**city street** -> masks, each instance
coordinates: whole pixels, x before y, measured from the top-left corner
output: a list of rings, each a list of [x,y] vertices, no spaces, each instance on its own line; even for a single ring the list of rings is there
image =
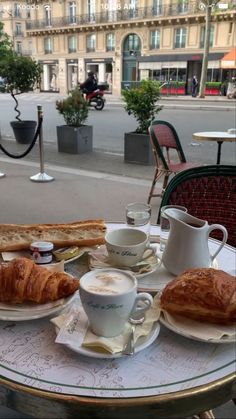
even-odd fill
[[[188,160],[213,164],[216,162],[217,144],[213,142],[197,142],[192,139],[192,133],[200,131],[224,131],[235,126],[235,101],[227,101],[213,100],[199,103],[199,101],[191,98],[184,100],[173,97],[159,101],[164,107],[157,117],[160,119],[168,121],[174,125],[180,138],[183,147]],[[133,117],[128,115],[123,108],[122,101],[118,98],[107,95],[107,101],[104,110],[100,112],[93,109],[91,109],[87,123],[93,125],[94,134],[93,135],[94,150],[123,155],[123,140],[125,132],[134,131],[136,127],[136,122]],[[44,119],[43,130],[45,142],[56,142],[56,126],[64,124],[63,118],[58,113],[55,107],[55,101],[62,96],[55,94],[33,94],[29,93],[18,96],[19,104],[23,119],[37,119],[37,104],[43,105]],[[0,94],[0,106],[1,110],[0,119],[0,125],[1,133],[3,138],[13,138],[13,134],[9,122],[14,119],[14,102],[10,95],[4,94]],[[235,143],[227,143],[222,146],[222,164],[235,164]]]

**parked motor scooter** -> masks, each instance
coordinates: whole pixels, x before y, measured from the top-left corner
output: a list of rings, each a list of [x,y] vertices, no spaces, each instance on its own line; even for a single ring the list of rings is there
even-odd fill
[[[89,104],[89,106],[95,107],[94,108],[97,110],[101,110],[104,108],[105,102],[106,100],[104,96],[105,90],[108,90],[109,86],[106,84],[98,84],[97,89],[92,92],[88,93],[85,88],[84,90],[83,88],[83,93],[85,93],[86,102],[87,100]]]

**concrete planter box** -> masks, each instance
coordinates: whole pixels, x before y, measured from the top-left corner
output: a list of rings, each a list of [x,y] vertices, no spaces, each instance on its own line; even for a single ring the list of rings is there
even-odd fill
[[[147,165],[155,165],[152,148],[148,134],[139,134],[135,132],[131,132],[129,133],[125,133],[124,140],[124,162],[131,163]]]
[[[60,152],[74,154],[79,154],[88,152],[92,152],[93,148],[93,127],[88,125],[84,125],[80,127],[76,127],[64,125],[62,126],[57,126],[57,135],[58,151]]]

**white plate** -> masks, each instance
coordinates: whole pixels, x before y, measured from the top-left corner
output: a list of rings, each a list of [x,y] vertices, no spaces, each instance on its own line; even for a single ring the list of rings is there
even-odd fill
[[[91,349],[80,346],[79,346],[72,344],[65,344],[64,346],[81,355],[99,359],[108,359],[119,358],[127,356],[121,353],[116,353],[112,354],[106,353],[101,353]],[[157,322],[155,322],[152,329],[148,335],[149,336],[144,336],[139,338],[136,343],[135,346],[135,354],[145,349],[151,345],[155,340],[159,334],[160,330],[160,324]],[[60,332],[58,327],[56,327],[56,328],[56,333]]]
[[[186,333],[186,331],[179,329],[175,327],[167,321],[164,317],[162,312],[159,320],[164,326],[175,333],[190,339],[194,340],[208,343],[221,344],[232,343],[236,343],[236,336],[232,337],[230,336],[226,336],[219,339],[213,339],[209,340],[202,338],[197,337],[188,333]]]
[[[138,281],[138,291],[141,292],[150,292],[155,293],[163,290],[168,283],[176,277],[176,276],[167,271],[163,264],[161,263],[160,263],[153,272],[151,272],[143,277],[137,277]],[[216,259],[213,262],[212,267],[216,269],[218,268],[218,263]],[[160,255],[157,249],[157,255],[160,256]]]
[[[5,304],[5,306],[8,306],[8,309],[0,310],[0,320],[9,321],[21,321],[37,319],[57,314],[60,311],[69,305],[72,301],[76,294],[63,299],[51,303],[39,305],[32,305],[30,310],[28,304],[22,306],[27,306],[27,308],[22,307],[22,310],[11,309],[12,307],[9,303],[9,305]],[[62,302],[58,306],[58,301]]]
[[[96,249],[89,253],[89,267],[91,270],[96,269],[101,269],[109,267],[116,267],[112,265],[106,260],[108,256],[107,255],[105,244]],[[157,251],[158,245],[152,243],[151,246],[154,249],[154,253],[150,256],[142,260],[143,264],[147,263],[151,268],[148,272],[144,272],[140,273],[133,269],[126,267],[128,268],[119,268],[123,270],[125,270],[124,269],[132,272],[136,277],[137,278],[142,278],[147,276],[155,272],[160,263],[160,259],[157,253]],[[133,266],[139,266],[137,265],[139,264],[135,265]],[[140,268],[141,270],[141,266],[140,264]]]
[[[29,251],[25,250],[26,251],[10,252],[3,252],[1,253],[3,261],[10,261],[15,258],[18,257],[24,257],[30,259],[31,259],[31,256]],[[71,258],[66,260],[63,259],[61,260],[65,263],[63,264],[67,264],[74,261],[83,256],[86,251],[88,251],[89,250],[86,250],[82,251],[77,255]],[[54,255],[52,260],[51,265],[56,265],[60,263],[61,261],[57,260]],[[39,266],[46,267],[43,264]]]

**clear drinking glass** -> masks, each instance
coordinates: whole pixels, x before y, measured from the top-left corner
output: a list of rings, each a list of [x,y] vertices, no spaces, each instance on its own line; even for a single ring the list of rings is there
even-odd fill
[[[126,206],[126,221],[127,227],[133,227],[139,229],[143,231],[148,235],[150,234],[150,230],[151,210],[151,206],[145,203],[133,202],[135,203],[131,203]]]
[[[187,212],[187,208],[183,206],[175,205],[166,205],[161,208],[160,221],[160,250],[163,251],[164,251],[168,238],[170,230],[170,224],[168,219],[164,212],[166,209],[171,208],[182,210],[182,211]]]

